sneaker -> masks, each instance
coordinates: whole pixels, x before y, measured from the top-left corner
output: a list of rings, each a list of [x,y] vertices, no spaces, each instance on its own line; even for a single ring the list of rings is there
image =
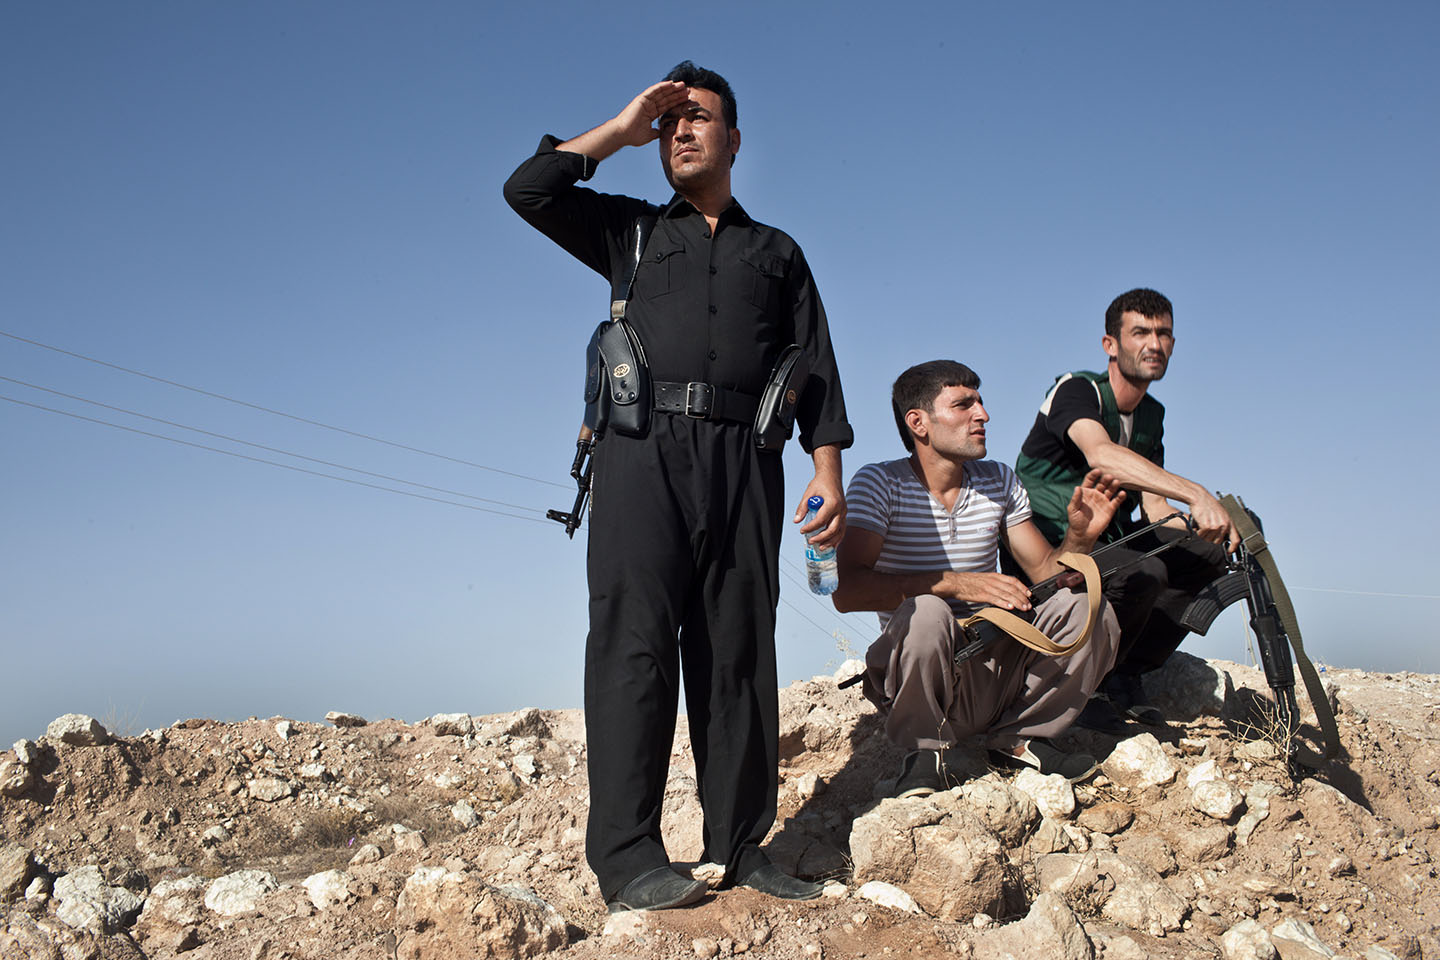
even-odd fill
[[[903,761],[901,772],[891,796],[898,798],[925,796],[949,789],[954,778],[948,775],[939,751],[922,749],[908,754]]]
[[[1163,712],[1149,703],[1139,674],[1112,673],[1103,683],[1102,689],[1119,713],[1146,724],[1162,726],[1166,723]]]
[[[991,748],[988,753],[991,763],[996,766],[1012,769],[1034,768],[1044,775],[1059,774],[1072,783],[1081,781],[1092,775],[1098,766],[1094,757],[1084,753],[1066,754],[1045,738],[1031,738],[1022,754],[1017,755],[1012,752]]]
[[[1093,695],[1073,722],[1074,726],[1105,734],[1120,736],[1127,732],[1128,726],[1107,696],[1098,692]]]

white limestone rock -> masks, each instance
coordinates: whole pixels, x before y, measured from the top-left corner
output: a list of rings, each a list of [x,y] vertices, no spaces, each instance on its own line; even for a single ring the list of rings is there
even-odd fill
[[[985,931],[975,942],[974,957],[979,960],[1090,960],[1094,957],[1094,948],[1074,913],[1060,896],[1052,893],[1042,893],[1035,900],[1025,918],[1015,923]]]
[[[91,865],[80,868],[57,879],[52,893],[58,902],[56,916],[72,928],[88,930],[97,934],[115,932],[135,917],[143,907],[143,899],[125,888],[108,884],[98,866]]]
[[[1222,716],[1226,703],[1234,697],[1234,683],[1228,672],[1218,669],[1202,659],[1176,650],[1161,668],[1144,675],[1144,686],[1150,702],[1161,708],[1168,718],[1188,720],[1203,716]]]
[[[350,866],[355,866],[379,862],[384,856],[383,852],[380,847],[374,844],[367,843],[360,846],[349,862]]]
[[[248,794],[251,798],[266,802],[275,802],[292,796],[296,789],[289,781],[271,777],[262,777],[248,782],[247,788]]]
[[[369,722],[359,715],[338,711],[328,711],[325,716],[325,720],[337,727],[353,728],[366,726]]]
[[[322,911],[336,905],[349,902],[355,897],[348,887],[354,877],[344,871],[332,869],[311,875],[300,882],[315,908]]]
[[[1222,935],[1220,943],[1223,960],[1275,960],[1276,951],[1269,934],[1262,925],[1252,919],[1245,919],[1234,925]]]
[[[850,836],[854,880],[860,884],[877,879],[903,888],[929,915],[948,920],[966,921],[980,911],[1000,916],[1019,905],[1021,893],[1010,870],[1000,841],[953,790],[923,798],[886,799],[854,821]]]
[[[1022,770],[1014,779],[1015,788],[1031,798],[1043,817],[1055,820],[1066,820],[1076,809],[1076,800],[1073,787],[1064,776],[1057,774],[1045,775],[1034,769]]]
[[[459,800],[451,808],[451,816],[466,829],[470,829],[479,825],[481,820],[472,805],[467,800]]]
[[[204,905],[213,912],[225,917],[242,916],[257,912],[259,902],[266,894],[279,888],[279,884],[271,872],[254,869],[243,869],[215,879],[207,889],[204,898]]]
[[[187,928],[193,928],[204,920],[204,897],[208,881],[202,876],[193,874],[160,882],[151,889],[136,924],[137,933],[147,938],[158,937],[173,940]]]
[[[1181,929],[1188,905],[1167,886],[1158,873],[1143,863],[1112,852],[1098,851],[1087,854],[1051,854],[1040,858],[1036,864],[1040,890],[1064,896],[1068,902],[1101,903],[1101,915],[1107,919],[1135,930],[1157,935]]]
[[[1280,787],[1266,781],[1257,781],[1245,791],[1245,799],[1246,811],[1236,826],[1235,838],[1236,844],[1247,845],[1256,828],[1269,816],[1270,808],[1269,798],[1281,792]]]
[[[473,735],[475,731],[475,725],[472,717],[467,713],[446,713],[433,715],[429,721],[437,736],[446,736],[463,737]]]
[[[1167,784],[1173,781],[1178,773],[1178,768],[1172,759],[1167,755],[1154,735],[1147,732],[1120,742],[1101,765],[1103,773],[1116,783],[1135,789]]]
[[[1187,787],[1193,790],[1197,784],[1210,780],[1223,780],[1224,776],[1216,760],[1212,759],[1207,759],[1198,764],[1187,773],[1186,780]]]
[[[912,914],[922,914],[922,910],[912,897],[902,889],[884,881],[867,881],[856,892],[856,896],[882,906]]]
[[[997,777],[988,776],[966,783],[959,788],[959,794],[967,806],[1008,846],[1016,846],[1023,843],[1042,815],[1032,796],[1017,785],[1012,785]]]
[[[22,796],[33,786],[35,779],[30,767],[19,762],[6,759],[0,761],[0,797],[16,798]]]
[[[201,836],[201,845],[205,847],[211,847],[216,846],[229,840],[231,836],[230,832],[221,824],[216,824],[206,829]]]
[[[109,743],[111,738],[107,730],[94,718],[84,714],[72,713],[56,718],[47,727],[46,735],[48,739],[78,746],[96,746]]]
[[[1193,809],[1215,820],[1228,821],[1244,803],[1244,798],[1239,789],[1225,780],[1205,780],[1196,784],[1191,792],[1190,802]]]
[[[1336,956],[1335,951],[1322,942],[1316,935],[1312,925],[1296,918],[1291,917],[1279,922],[1270,931],[1271,940],[1283,960],[1327,960]]]
[[[397,960],[416,960],[433,957],[529,957],[561,949],[569,942],[565,920],[547,903],[525,887],[493,887],[467,872],[457,872],[438,867],[420,867],[407,879],[397,904]]]

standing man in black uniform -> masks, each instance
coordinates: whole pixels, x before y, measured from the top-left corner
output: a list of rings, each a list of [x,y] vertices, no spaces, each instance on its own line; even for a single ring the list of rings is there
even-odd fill
[[[586,854],[611,910],[664,908],[693,903],[707,885],[671,868],[661,837],[661,810],[682,674],[704,821],[705,858],[726,865],[725,885],[741,884],[786,899],[817,897],[822,885],[791,878],[770,863],[760,846],[775,817],[777,800],[778,698],[774,637],[784,487],[780,456],[755,448],[752,426],[756,402],[783,347],[795,342],[807,353],[811,372],[796,413],[800,445],[813,456],[815,473],[793,518],[803,519],[805,499],[820,494],[825,506],[802,530],[823,545],[839,544],[845,523],[840,451],[852,441],[824,311],[802,251],[787,234],[753,220],[731,195],[731,167],[740,144],[734,96],[723,77],[686,61],[634,98],[616,117],[564,143],[548,136],[505,184],[505,198],[524,219],[607,280],[627,266],[639,215],[658,216],[637,273],[626,314],[646,352],[657,401],[644,437],[606,434],[595,450],[588,560],[590,629],[586,649],[585,700],[590,801]],[[662,207],[575,186],[617,149],[658,141],[661,165],[676,194]]]

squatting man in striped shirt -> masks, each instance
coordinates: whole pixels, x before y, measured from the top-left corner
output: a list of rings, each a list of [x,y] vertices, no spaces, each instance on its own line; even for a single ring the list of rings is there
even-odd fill
[[[1032,522],[1027,493],[1009,466],[985,458],[987,414],[979,392],[980,378],[969,368],[953,360],[936,360],[908,368],[893,384],[891,405],[908,458],[864,465],[846,491],[850,522],[838,555],[839,586],[832,599],[839,611],[878,611],[883,632],[867,651],[864,690],[884,715],[886,736],[907,752],[894,796],[926,795],[959,782],[944,762],[944,751],[964,738],[982,734],[993,763],[1082,779],[1095,770],[1094,757],[1064,753],[1046,739],[1068,728],[1113,664],[1120,629],[1107,603],[1097,620],[1089,644],[1071,656],[1047,656],[1017,642],[1003,641],[957,667],[952,661],[957,641],[957,620],[986,605],[1013,611],[1030,611],[1029,590],[1020,580],[997,572],[998,548],[1003,543],[1033,583],[1062,572],[1057,558],[1067,551],[1088,554],[1126,496],[1115,478],[1093,469],[1067,504],[1069,525],[1062,543],[1053,549]],[[1034,608],[1034,625],[1054,642],[1067,646],[1082,635],[1088,611],[1085,593],[1062,589]]]

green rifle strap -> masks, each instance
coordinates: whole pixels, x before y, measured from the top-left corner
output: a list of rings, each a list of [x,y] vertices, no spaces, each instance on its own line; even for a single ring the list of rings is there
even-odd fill
[[[1317,672],[1304,651],[1297,618],[1275,562],[1262,533],[1247,511],[1233,495],[1225,495],[1220,501],[1240,536],[1247,552],[1259,563],[1267,578],[1273,602],[1293,649],[1295,659],[1322,732],[1325,753],[1318,755],[1297,742],[1295,759],[1309,767],[1316,768],[1337,755],[1339,744],[1338,732],[1329,701]]]
[[[1046,655],[1057,656],[1068,656],[1078,652],[1088,644],[1102,605],[1100,575],[1094,560],[1087,555],[1068,552],[1057,558],[1060,564],[1083,574],[1086,582],[1088,609],[1086,624],[1078,639],[1067,645],[1057,644],[1033,625],[1009,612],[995,607],[984,607],[960,623],[962,627],[971,625],[978,621],[988,621],[1015,640]]]

